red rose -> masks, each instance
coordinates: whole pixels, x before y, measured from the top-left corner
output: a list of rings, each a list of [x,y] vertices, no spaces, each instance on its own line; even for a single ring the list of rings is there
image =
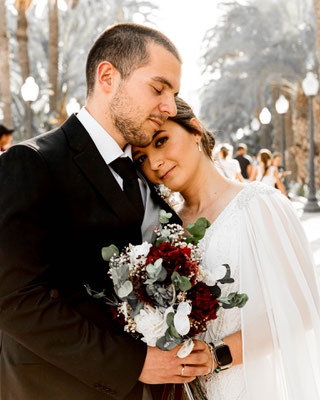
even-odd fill
[[[172,272],[178,271],[181,276],[189,276],[192,274],[191,284],[195,284],[195,279],[198,271],[196,262],[191,261],[190,257],[191,253],[191,249],[187,247],[181,248],[174,246],[169,242],[164,242],[156,246],[151,247],[146,261],[146,265],[150,263],[154,264],[160,257],[163,261],[163,265],[168,273],[168,278],[170,282]]]
[[[199,282],[194,286],[187,292],[187,297],[192,303],[192,311],[189,317],[190,318],[192,327],[189,333],[191,336],[195,336],[206,329],[206,323],[217,318],[217,311],[219,307],[219,304],[216,298],[210,291],[209,287],[203,282]]]

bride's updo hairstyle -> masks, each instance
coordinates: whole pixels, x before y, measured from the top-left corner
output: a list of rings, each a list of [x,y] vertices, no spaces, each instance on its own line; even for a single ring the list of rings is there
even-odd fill
[[[176,97],[175,101],[177,108],[177,112],[176,116],[167,118],[170,120],[178,124],[191,134],[200,134],[202,147],[206,155],[212,160],[212,151],[215,145],[215,138],[213,134],[209,131],[199,122],[200,126],[196,125],[192,120],[193,118],[197,119],[192,109],[182,98]]]
[[[272,155],[270,151],[271,150],[265,149],[261,149],[258,154],[258,161],[259,161],[263,164],[264,168],[265,173],[266,172],[271,163]]]

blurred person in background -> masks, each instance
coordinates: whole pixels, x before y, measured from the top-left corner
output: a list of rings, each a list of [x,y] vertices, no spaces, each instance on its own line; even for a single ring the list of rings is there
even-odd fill
[[[10,147],[12,140],[14,130],[13,129],[9,129],[5,126],[1,124],[0,125],[0,154],[1,154],[7,150]]]
[[[255,180],[260,181],[270,186],[275,187],[275,184],[282,194],[287,196],[284,185],[281,181],[279,175],[278,168],[271,163],[272,157],[270,150],[266,149],[261,149],[258,154],[258,164],[254,171],[249,181],[253,181]]]
[[[247,152],[247,145],[243,143],[240,143],[237,148],[237,152],[235,157],[233,158],[239,162],[241,170],[241,175],[242,175],[244,179],[248,180],[249,179],[252,172],[252,161],[250,157],[246,154]]]
[[[271,165],[277,168],[279,173],[279,177],[282,182],[284,182],[285,178],[293,172],[289,171],[285,171],[283,166],[281,165],[282,161],[282,154],[278,152],[274,152],[272,156],[272,158]],[[277,188],[277,185],[276,186]]]
[[[235,159],[230,158],[231,146],[227,144],[222,144],[218,153],[217,166],[217,170],[224,176],[229,179],[233,181],[237,180],[244,183],[244,179],[241,173],[241,167],[239,162]]]

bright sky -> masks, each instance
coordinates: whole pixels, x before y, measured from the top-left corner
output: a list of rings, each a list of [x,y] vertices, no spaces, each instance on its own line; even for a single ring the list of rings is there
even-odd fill
[[[216,0],[153,0],[153,2],[159,6],[159,17],[157,27],[171,39],[179,50],[183,60],[181,89],[180,93],[182,97],[192,105],[197,114],[199,108],[199,100],[198,95],[203,83],[201,78],[199,61],[200,57],[200,48],[202,39],[207,29],[215,25],[219,14],[219,11],[216,5]]]

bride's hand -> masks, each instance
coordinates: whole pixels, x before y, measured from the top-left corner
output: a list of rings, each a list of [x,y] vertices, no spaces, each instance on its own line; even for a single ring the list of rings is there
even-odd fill
[[[184,358],[180,358],[176,355],[181,347],[181,345],[170,351],[163,351],[155,347],[148,347],[146,358],[139,380],[144,383],[151,384],[178,383],[185,383],[193,381],[197,376],[206,375],[211,371],[212,363],[212,359],[209,347],[206,343],[198,340],[194,340],[194,347],[192,353],[188,356]]]

